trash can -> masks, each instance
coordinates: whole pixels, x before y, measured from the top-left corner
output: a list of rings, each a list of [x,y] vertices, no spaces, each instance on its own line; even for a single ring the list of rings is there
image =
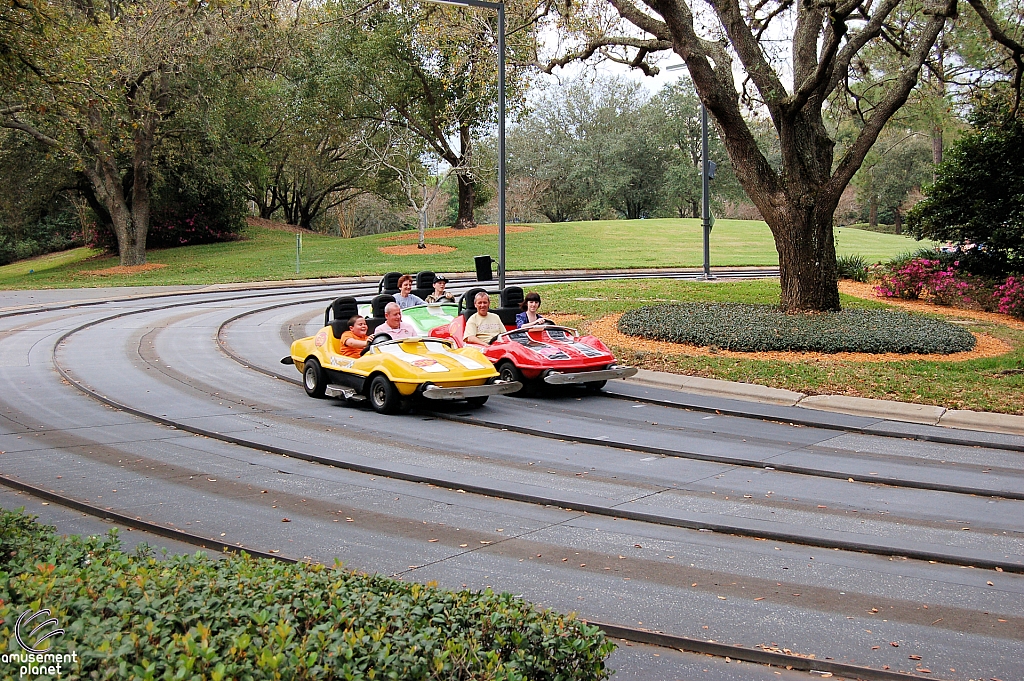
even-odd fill
[[[494,261],[490,255],[474,256],[477,281],[492,281],[492,271],[491,266]]]

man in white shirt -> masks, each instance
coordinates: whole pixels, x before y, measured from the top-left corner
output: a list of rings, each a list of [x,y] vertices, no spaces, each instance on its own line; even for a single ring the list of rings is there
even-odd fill
[[[488,294],[482,291],[474,297],[474,306],[477,311],[467,321],[463,338],[466,343],[485,346],[497,335],[505,332],[506,328],[497,314],[489,313],[490,298]]]
[[[404,338],[417,337],[420,335],[413,326],[408,322],[402,320],[401,308],[397,303],[391,302],[386,305],[384,311],[385,321],[375,329],[375,334],[389,334],[391,338],[396,340]]]

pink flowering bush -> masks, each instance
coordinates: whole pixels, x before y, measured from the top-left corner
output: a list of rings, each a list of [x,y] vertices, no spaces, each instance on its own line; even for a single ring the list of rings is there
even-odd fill
[[[941,261],[922,258],[913,258],[892,270],[887,274],[883,274],[880,283],[874,288],[878,294],[885,297],[894,297],[906,299],[918,299],[930,284],[941,267]]]
[[[1001,285],[995,288],[994,298],[999,312],[1004,314],[1008,314],[1017,318],[1024,319],[1024,278],[1011,276]]]
[[[880,282],[875,289],[881,296],[908,299],[916,299],[927,296],[934,303],[946,306],[992,311],[997,308],[992,283],[985,279],[959,270],[959,261],[945,265],[941,260],[917,257],[884,269],[878,276]]]

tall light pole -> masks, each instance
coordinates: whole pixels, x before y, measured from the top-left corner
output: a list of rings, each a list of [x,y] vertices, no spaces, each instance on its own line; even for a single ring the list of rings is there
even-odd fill
[[[709,180],[713,179],[716,166],[709,158],[708,123],[708,117],[706,108],[702,102],[700,108],[702,149],[701,150],[701,177],[702,191],[701,214],[703,237],[703,258],[704,280],[716,279],[710,273],[710,250],[709,246],[710,234],[713,224],[713,218],[710,211],[710,197]],[[687,68],[684,64],[668,65],[665,70],[678,70]]]
[[[498,190],[498,221],[499,243],[498,278],[499,289],[503,290],[505,286],[506,241],[505,237],[506,193],[506,172],[505,163],[506,159],[505,138],[505,8],[503,2],[492,2],[485,0],[427,0],[431,2],[459,6],[465,6],[496,10],[498,21],[498,128],[499,145]]]

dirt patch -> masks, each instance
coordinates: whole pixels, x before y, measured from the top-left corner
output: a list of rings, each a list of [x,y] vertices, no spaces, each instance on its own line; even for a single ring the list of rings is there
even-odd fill
[[[155,270],[167,267],[166,263],[147,263],[147,264],[135,266],[118,266],[97,270],[84,270],[80,272],[85,275],[100,276],[132,275],[138,273]]]
[[[447,253],[457,250],[455,247],[427,243],[423,249],[418,248],[418,244],[414,243],[394,246],[380,247],[377,249],[386,255],[397,255],[401,256],[418,255],[426,254],[431,255]]]
[[[711,356],[771,361],[798,362],[814,361],[883,362],[918,360],[956,362],[1003,355],[1014,350],[1011,345],[985,334],[974,334],[977,344],[974,350],[966,352],[947,354],[855,353],[851,352],[829,353],[807,352],[740,352],[724,350],[712,352],[711,348],[644,339],[620,333],[616,327],[621,314],[614,314],[600,318],[589,325],[590,333],[602,339],[607,345],[631,348],[636,351],[646,351],[668,355]]]
[[[427,238],[446,238],[497,235],[498,231],[497,225],[478,225],[477,227],[457,230],[452,228],[444,228],[428,229],[425,233]],[[506,225],[505,233],[513,233],[533,231],[533,227],[522,225]],[[400,241],[412,239],[418,239],[418,234],[404,234],[384,238],[383,241]]]
[[[1005,314],[975,310],[970,310],[939,305],[923,300],[908,300],[877,295],[873,284],[842,280],[838,283],[840,292],[858,298],[880,301],[893,306],[915,311],[995,323],[1024,331],[1024,322]]]

